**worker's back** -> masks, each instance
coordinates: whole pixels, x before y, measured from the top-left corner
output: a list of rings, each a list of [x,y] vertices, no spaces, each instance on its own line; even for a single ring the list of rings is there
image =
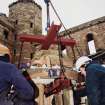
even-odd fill
[[[86,81],[87,95],[90,101],[91,105],[105,105],[105,67],[104,67],[100,64],[89,64],[86,69]]]
[[[104,72],[105,74],[105,67],[100,64],[96,63],[92,62],[94,63],[89,63],[91,64],[87,65],[86,69],[89,70],[100,72]]]
[[[11,84],[9,84],[11,72],[10,69],[9,69],[11,64],[10,64],[0,61],[0,92],[7,89],[7,88],[11,86]]]

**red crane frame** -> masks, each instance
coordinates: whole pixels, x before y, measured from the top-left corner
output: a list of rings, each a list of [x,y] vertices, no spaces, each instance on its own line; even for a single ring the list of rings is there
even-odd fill
[[[49,48],[51,44],[57,44],[58,43],[57,39],[57,35],[61,27],[61,25],[55,25],[53,23],[49,29],[47,36],[43,35],[35,35],[21,34],[17,36],[19,36],[19,40],[22,42],[36,42],[41,44],[42,45],[41,49],[49,50],[47,49]],[[77,42],[73,39],[63,38],[61,38],[61,41],[62,45],[66,46],[70,46],[73,47],[76,43]]]
[[[41,35],[33,35],[23,34],[19,35],[19,40],[22,42],[33,42],[40,43],[42,45],[41,48],[41,49],[48,50],[48,48],[49,48],[51,44],[58,44],[58,42],[57,35],[61,27],[61,25],[55,25],[53,23],[49,29],[47,36]],[[48,85],[47,84],[47,88],[45,85],[45,93],[46,97],[51,95],[54,94],[55,94],[66,88],[69,88],[71,85],[71,80],[70,80],[66,78],[62,78],[60,74],[60,77],[57,79],[55,79],[53,85],[51,86],[52,83]],[[63,38],[60,39],[62,45],[67,46],[69,46],[74,47],[74,46],[76,43],[77,42],[73,39]],[[22,45],[21,47],[21,51],[22,53]],[[21,53],[20,54],[20,60],[21,58]],[[20,61],[19,59],[19,63],[20,65]],[[64,77],[65,77],[64,73],[63,76]],[[23,46],[23,43],[22,44]],[[19,65],[18,66],[19,68]]]

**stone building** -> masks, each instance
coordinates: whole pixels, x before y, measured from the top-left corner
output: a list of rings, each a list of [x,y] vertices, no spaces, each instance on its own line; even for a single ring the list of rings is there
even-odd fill
[[[80,51],[81,55],[88,55],[89,53],[88,45],[87,42],[87,38],[86,38],[88,33],[92,33],[93,35],[93,36],[95,43],[96,49],[105,49],[105,16],[99,18],[88,22],[77,26],[72,28],[68,29],[68,32],[70,32],[70,35],[76,40],[78,49]],[[76,57],[78,57],[77,50],[74,46],[76,54]],[[67,34],[64,32],[60,33],[63,34]],[[71,52],[70,50],[69,53]]]
[[[9,7],[9,14],[8,18],[5,14],[1,13],[0,16],[0,37],[1,43],[7,44],[11,50],[11,51],[13,54],[15,58],[15,62],[19,56],[20,48],[20,43],[17,38],[18,38],[19,35],[24,33],[25,34],[32,34],[30,35],[41,34],[42,32],[42,10],[41,6],[34,2],[36,1],[33,0],[17,0],[17,1],[10,4]],[[33,52],[30,44],[29,43],[25,43],[24,49],[23,54],[24,52],[25,57],[29,57],[30,59],[30,55],[31,56]],[[26,51],[31,51],[29,52]]]
[[[13,49],[14,36],[13,35],[14,29],[13,25],[9,22],[8,17],[7,18],[6,14],[2,13],[0,13],[0,43],[2,43],[7,46],[11,49]],[[12,53],[12,52],[11,51],[11,53]]]
[[[42,32],[42,10],[40,6],[36,3],[35,4],[34,0],[19,0],[15,2],[13,2],[13,3],[9,5],[9,18],[10,22],[14,24],[15,30],[16,28],[15,32],[18,38],[19,35],[24,33],[25,34],[32,34],[30,35],[41,34]],[[22,55],[22,59],[21,60],[22,62],[25,57],[27,58],[30,58],[34,52],[32,49],[32,47],[30,43],[25,42],[23,48]],[[16,44],[17,54],[15,60],[16,62],[19,57],[20,47],[19,48],[20,43],[18,41]],[[29,51],[31,52],[28,52]]]
[[[9,21],[14,24],[16,31],[17,34],[21,34],[25,33],[28,34],[32,34],[32,35],[37,33],[41,33],[42,31],[42,18],[41,20],[42,16],[41,17],[42,13],[42,10],[40,6],[36,3],[35,4],[34,0],[19,0],[15,2],[13,2],[13,3],[9,5]]]

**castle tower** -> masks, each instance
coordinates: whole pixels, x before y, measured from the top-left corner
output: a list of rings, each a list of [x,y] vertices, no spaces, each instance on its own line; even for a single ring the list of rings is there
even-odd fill
[[[34,34],[38,33],[38,34],[42,32],[42,9],[38,4],[33,1],[35,0],[19,0],[15,2],[13,2],[13,3],[9,5],[9,19],[12,24],[13,22],[13,24],[15,27],[17,34],[21,34],[23,33],[30,34]]]
[[[17,0],[17,1],[10,4],[9,7],[9,20],[13,25],[15,29],[15,35],[17,36],[24,33],[25,34],[32,34],[30,35],[41,34],[42,32],[42,10],[41,5],[40,7],[37,3],[36,4],[34,0]],[[31,44],[27,42],[28,43],[24,43],[21,61],[23,61],[24,58],[30,58],[28,59],[32,58],[32,56],[34,53],[33,49]],[[14,45],[15,43],[14,51],[15,49],[15,61],[19,61],[17,60],[21,57],[19,57],[20,49],[20,42],[16,40],[18,38],[15,38],[16,41],[15,41]]]

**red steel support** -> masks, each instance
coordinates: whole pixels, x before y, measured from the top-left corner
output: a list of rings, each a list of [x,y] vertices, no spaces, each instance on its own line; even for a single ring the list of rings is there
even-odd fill
[[[47,50],[50,46],[52,44],[57,44],[58,43],[57,38],[57,34],[59,31],[61,27],[61,25],[56,25],[52,24],[48,32],[48,35],[47,36],[41,35],[34,35],[22,34],[17,36],[19,36],[19,40],[23,42],[34,42],[42,44],[42,48],[40,49],[44,49]],[[69,46],[73,47],[76,43],[77,42],[73,39],[61,38],[61,41],[62,45]]]

